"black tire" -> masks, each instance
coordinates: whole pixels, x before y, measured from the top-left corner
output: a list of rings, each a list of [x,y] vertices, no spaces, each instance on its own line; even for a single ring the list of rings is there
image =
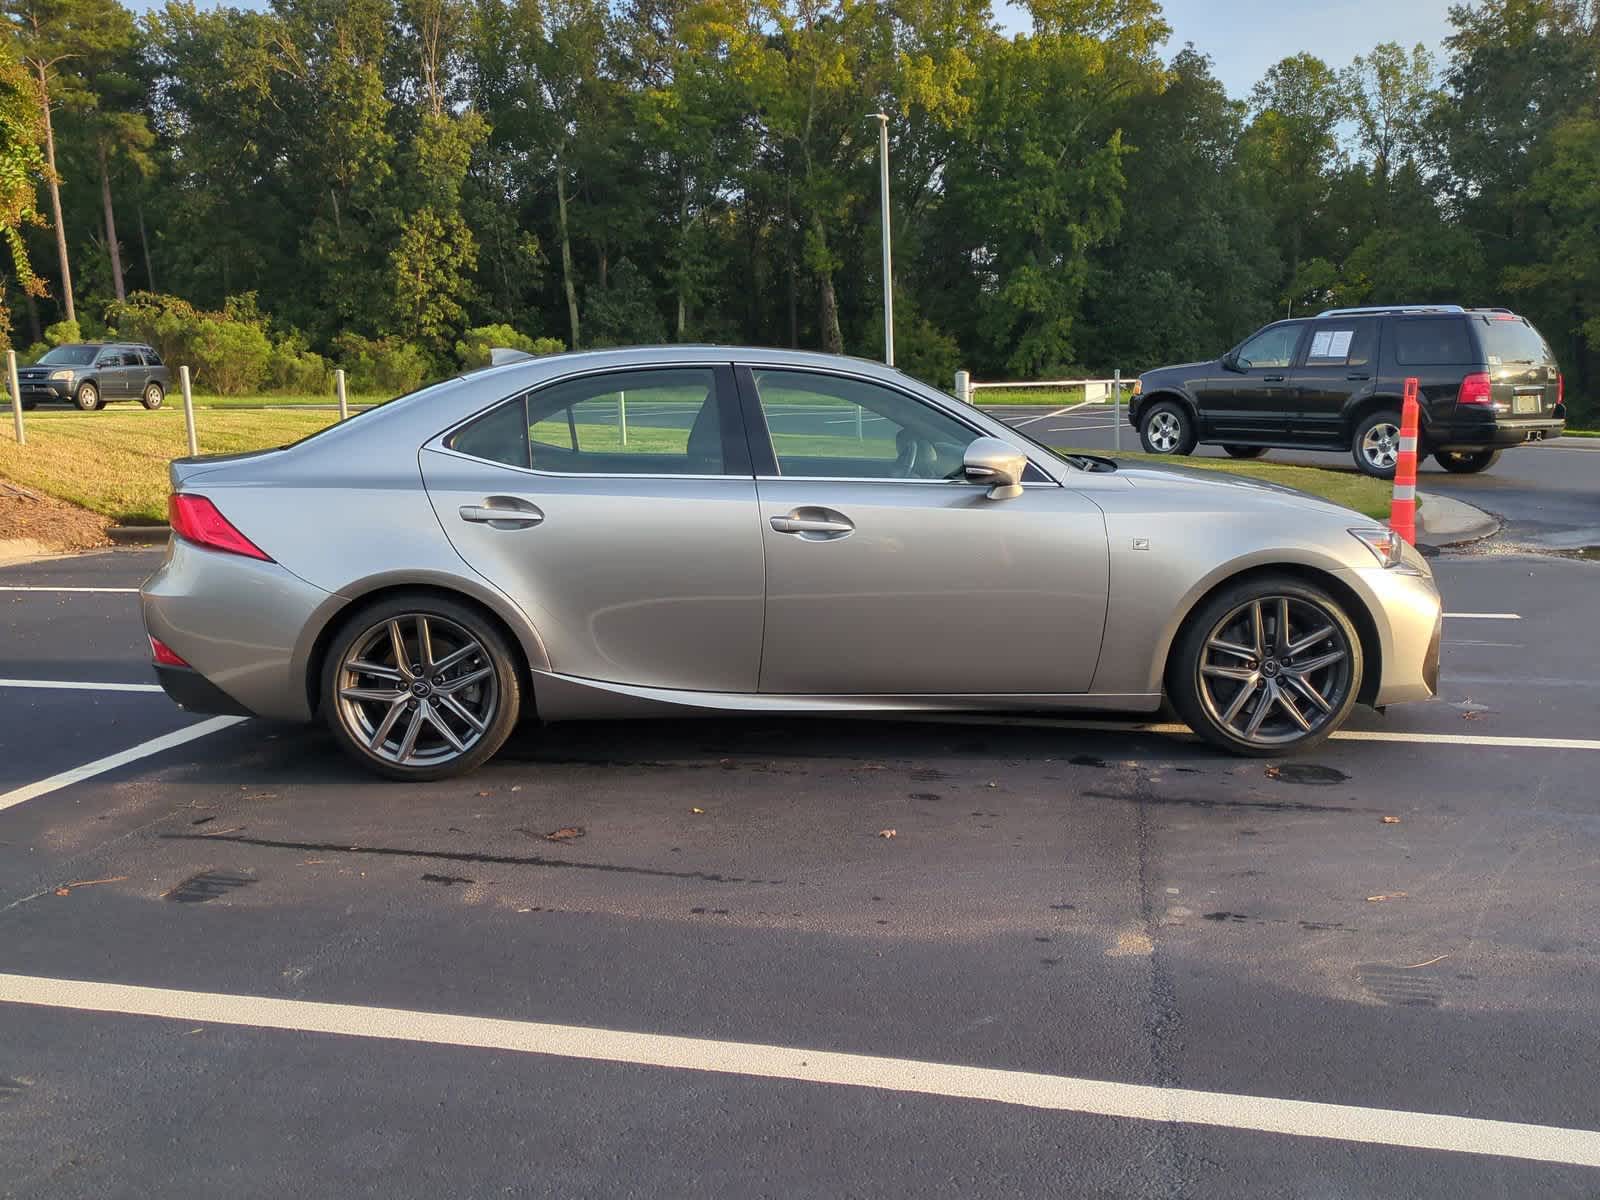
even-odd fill
[[[1159,401],[1148,408],[1142,415],[1140,425],[1140,438],[1145,452],[1153,454],[1190,455],[1195,448],[1197,436],[1194,422],[1187,408],[1175,401]]]
[[[141,396],[141,402],[145,409],[153,411],[161,408],[164,400],[164,390],[159,383],[152,381],[145,388]]]
[[[1454,451],[1436,451],[1433,456],[1440,467],[1451,473],[1464,474],[1477,473],[1486,470],[1498,461],[1503,451],[1497,449],[1488,449],[1470,452]]]
[[[1287,576],[1261,575],[1222,588],[1192,613],[1173,646],[1166,675],[1167,696],[1183,719],[1202,738],[1231,753],[1253,757],[1271,757],[1303,751],[1320,744],[1345,721],[1360,691],[1364,663],[1359,635],[1340,603],[1324,590]],[[1292,653],[1277,639],[1282,604],[1289,610],[1288,639]],[[1255,618],[1260,620],[1259,658],[1256,639],[1249,636]],[[1315,641],[1304,641],[1325,628],[1325,635]],[[1289,716],[1291,708],[1301,714],[1298,722]],[[1321,697],[1321,709],[1311,696]]]
[[[1228,456],[1237,459],[1255,459],[1262,456],[1268,448],[1260,446],[1234,445],[1230,444],[1223,447]]]
[[[473,771],[497,752],[515,727],[521,706],[520,657],[496,624],[475,607],[449,598],[420,593],[400,593],[363,607],[344,619],[329,645],[319,685],[323,715],[341,748],[365,768],[393,780],[433,781]],[[454,647],[439,657],[440,674],[429,677],[432,666],[422,654],[418,617],[426,618],[430,641],[435,648]],[[395,658],[400,678],[349,668],[352,655],[355,661],[390,670],[384,658]],[[393,651],[391,621],[400,630],[401,644],[412,663],[401,663]],[[483,679],[464,689],[447,688],[445,684],[481,674]],[[445,728],[456,730],[456,739],[468,738],[462,751],[447,744]],[[466,708],[483,726],[480,732],[454,713]],[[467,655],[459,664],[447,664],[458,649]],[[476,643],[477,653],[466,653],[464,639]],[[456,711],[448,710],[440,701],[456,700]],[[408,736],[414,762],[405,762]],[[417,682],[429,684],[429,691],[418,691]],[[351,690],[368,694],[351,698]],[[393,689],[376,686],[392,681]]]
[[[97,387],[93,382],[86,381],[79,385],[74,394],[74,402],[80,411],[97,411],[104,407],[104,401],[101,397]]]
[[[1365,417],[1356,428],[1351,446],[1352,456],[1358,469],[1372,478],[1394,479],[1401,420],[1400,414],[1392,410],[1380,410]]]
[[[36,409],[38,405],[37,399],[23,399],[21,402],[21,408],[25,411],[32,411]]]

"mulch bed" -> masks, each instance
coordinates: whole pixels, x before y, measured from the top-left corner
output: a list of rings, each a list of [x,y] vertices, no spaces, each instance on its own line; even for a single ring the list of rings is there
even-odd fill
[[[106,532],[111,522],[108,518],[8,481],[0,480],[0,541],[21,540],[37,543],[47,551],[64,552],[95,548],[111,544]]]

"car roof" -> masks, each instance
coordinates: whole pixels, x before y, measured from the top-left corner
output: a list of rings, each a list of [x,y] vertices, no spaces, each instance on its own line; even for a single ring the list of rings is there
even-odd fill
[[[587,349],[529,358],[478,369],[469,374],[475,380],[491,376],[513,376],[526,373],[535,378],[593,367],[597,369],[643,365],[701,364],[707,361],[841,369],[892,379],[907,378],[902,371],[877,361],[853,356],[785,348],[743,346],[707,343],[666,344]]]

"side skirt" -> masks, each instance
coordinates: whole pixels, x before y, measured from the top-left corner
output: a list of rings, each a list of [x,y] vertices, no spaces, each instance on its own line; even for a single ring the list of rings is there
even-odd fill
[[[1073,710],[1132,712],[1155,712],[1161,704],[1161,694],[1116,694],[1094,693],[799,695],[748,693],[721,693],[646,687],[574,677],[536,670],[532,674],[534,701],[539,717],[546,721],[606,718],[786,714],[793,715],[992,712],[1015,713]]]

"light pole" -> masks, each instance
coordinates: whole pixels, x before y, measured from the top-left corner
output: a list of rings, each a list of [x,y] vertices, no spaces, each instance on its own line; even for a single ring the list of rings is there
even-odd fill
[[[868,115],[880,123],[880,155],[882,251],[885,363],[891,367],[894,363],[893,289],[892,280],[889,178],[888,143],[887,126],[889,118],[885,112]]]

